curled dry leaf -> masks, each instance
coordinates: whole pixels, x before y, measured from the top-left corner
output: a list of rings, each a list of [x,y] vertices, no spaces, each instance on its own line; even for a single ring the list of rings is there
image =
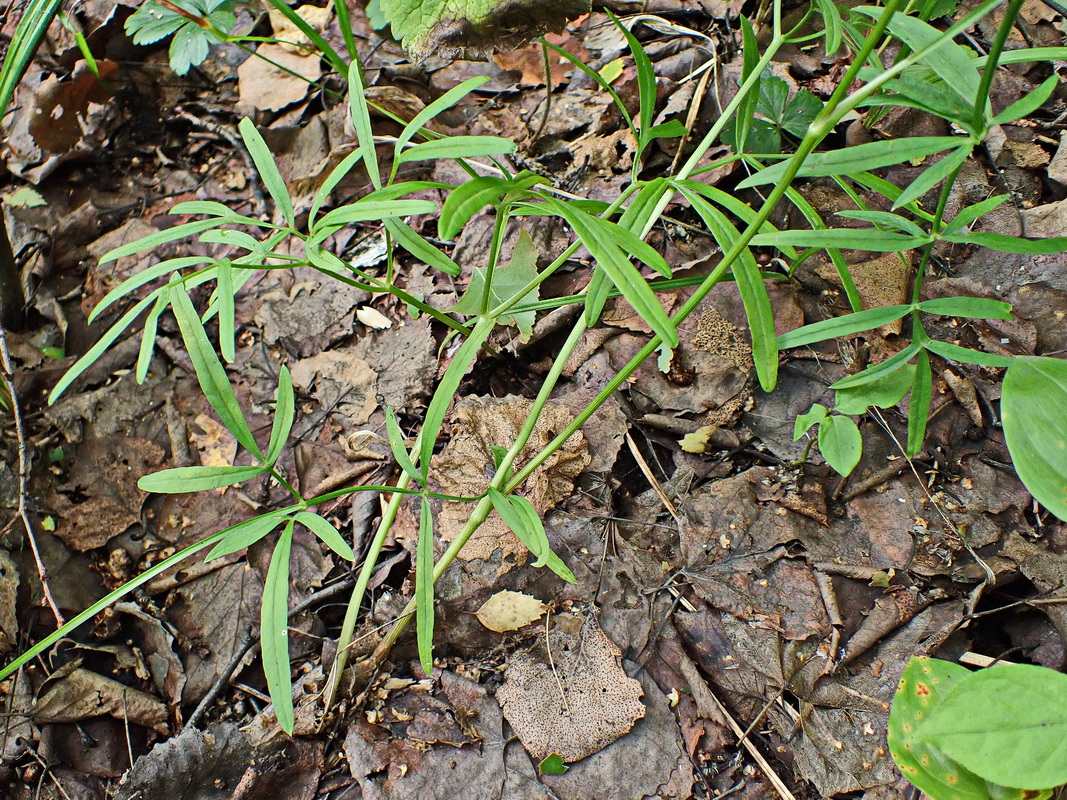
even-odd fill
[[[33,715],[36,722],[43,723],[76,722],[98,716],[107,715],[164,733],[167,731],[167,711],[165,705],[153,696],[78,666],[50,684],[34,706]]]
[[[523,593],[511,591],[501,591],[490,597],[475,613],[482,625],[491,630],[502,633],[519,629],[542,617],[547,607],[538,599]]]
[[[572,763],[600,751],[629,732],[635,721],[645,716],[645,707],[641,700],[643,690],[640,682],[627,676],[619,662],[620,651],[607,637],[593,618],[572,614],[563,614],[552,617],[550,631],[531,652],[515,654],[509,662],[504,683],[496,695],[505,716],[530,754],[539,762],[552,753],[559,754],[565,762]]]

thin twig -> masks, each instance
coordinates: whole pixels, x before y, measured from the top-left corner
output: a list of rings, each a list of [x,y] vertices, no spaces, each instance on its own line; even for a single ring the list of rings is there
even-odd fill
[[[14,383],[14,372],[7,342],[5,329],[0,324],[0,379],[10,399],[12,417],[14,422],[19,461],[18,470],[18,516],[22,519],[41,583],[43,594],[57,622],[57,627],[62,627],[65,622],[64,618],[52,594],[48,581],[48,571],[40,555],[27,505],[29,468],[25,433],[19,400]]]

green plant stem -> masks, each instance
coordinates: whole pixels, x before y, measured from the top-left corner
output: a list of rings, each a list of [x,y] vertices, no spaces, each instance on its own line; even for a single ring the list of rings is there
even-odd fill
[[[1008,37],[1025,0],[1009,0],[1005,13],[989,52],[982,74],[974,105],[972,120],[974,129],[978,131],[984,131],[986,124],[985,108],[988,102],[989,94],[996,71],[999,66],[999,61]]]
[[[528,415],[513,444],[501,460],[489,485],[507,494],[514,490],[510,488],[505,491],[503,487],[515,461],[525,448],[570,356],[580,341],[586,329],[584,318],[580,318],[554,360],[553,365],[545,379]],[[461,531],[434,565],[433,582],[438,581],[470,538],[485,521],[493,509],[492,502],[486,497],[478,502]],[[375,661],[390,651],[414,614],[416,603],[413,597],[375,651]]]
[[[955,182],[962,168],[962,164],[950,174],[943,183],[939,196],[938,202],[931,225],[931,233],[936,236],[942,228],[943,216]],[[930,260],[935,242],[931,241],[924,246],[921,254],[920,261],[913,280],[912,299],[913,304],[918,304],[920,300],[921,289],[926,270]],[[911,313],[918,327],[918,309]]]
[[[494,276],[510,214],[510,204],[505,203],[497,207],[485,276],[484,292],[481,301],[480,313],[484,316],[489,313],[492,294],[492,288]]]
[[[345,45],[350,59],[355,62],[359,62],[359,55],[355,40],[348,9],[346,4],[346,0],[333,0],[332,4],[334,9]],[[346,71],[341,71],[342,75],[346,74]]]

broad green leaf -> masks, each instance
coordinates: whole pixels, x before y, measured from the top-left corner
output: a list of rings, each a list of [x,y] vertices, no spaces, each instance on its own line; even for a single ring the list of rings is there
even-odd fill
[[[564,775],[570,768],[563,760],[560,754],[552,753],[541,762],[539,766],[539,770],[542,775]]]
[[[1003,662],[964,677],[931,711],[916,733],[916,738],[931,745],[986,780],[1005,786],[1029,790],[1041,790],[1067,783],[1067,675],[1045,667]]]
[[[893,305],[858,312],[810,324],[779,336],[778,345],[780,349],[786,349],[834,338],[851,335],[876,328],[901,318],[911,311],[912,305]]]
[[[1027,239],[989,232],[972,232],[948,235],[942,234],[937,238],[946,241],[984,246],[997,251],[1020,254],[1049,254],[1067,251],[1067,237],[1057,237],[1042,239]]]
[[[340,557],[351,562],[355,560],[355,555],[351,547],[344,539],[334,525],[320,515],[309,511],[299,511],[292,517],[295,521],[303,525]]]
[[[926,235],[920,236],[904,234],[870,228],[864,229],[833,228],[818,230],[794,230],[782,231],[771,234],[765,233],[754,236],[750,243],[754,246],[777,246],[785,245],[803,247],[853,249],[880,252],[900,252],[913,249],[927,243],[931,238]]]
[[[926,438],[926,423],[930,416],[930,402],[933,390],[933,376],[930,371],[930,357],[923,349],[915,363],[915,380],[911,389],[911,401],[908,405],[908,444],[905,452],[913,459],[923,448],[923,442]]]
[[[212,228],[225,224],[225,220],[216,219],[201,220],[180,224],[155,233],[138,240],[124,244],[110,251],[100,258],[99,264],[103,265],[112,261],[147,250],[154,249],[164,244],[197,234]]]
[[[925,313],[949,316],[984,319],[1011,319],[1011,304],[993,299],[961,296],[957,297],[936,298],[919,303],[918,308]]]
[[[92,311],[87,319],[89,323],[94,322],[102,312],[112,305],[115,301],[136,289],[162,276],[189,267],[212,262],[211,258],[198,256],[190,256],[166,260],[153,265],[138,272],[107,293]]]
[[[365,95],[366,89],[361,66],[357,58],[353,60],[349,67],[348,77],[350,113],[360,150],[363,154],[365,167],[375,189],[383,188],[370,118],[369,109]]]
[[[267,685],[280,727],[287,733],[292,733],[295,726],[288,641],[288,621],[289,563],[294,527],[294,521],[289,519],[273,551],[264,585],[261,610],[261,650]]]
[[[275,396],[275,411],[265,464],[272,466],[276,463],[288,439],[295,417],[295,397],[291,377],[288,368],[282,365],[279,375],[279,380]]]
[[[452,362],[444,374],[427,408],[423,424],[419,459],[420,469],[423,479],[421,483],[425,484],[434,447],[446,414],[463,378],[475,359],[480,349],[496,325],[493,320],[482,319],[475,326],[471,333],[453,358]]]
[[[434,532],[431,506],[428,498],[423,497],[420,506],[420,521],[415,570],[416,574],[415,586],[417,643],[420,661],[424,673],[428,675],[433,672],[433,655],[432,651],[435,610],[434,605]]]
[[[253,518],[237,524],[223,531],[225,535],[218,543],[206,556],[207,561],[237,552],[250,546],[272,532],[292,510],[290,509],[280,509]]]
[[[487,206],[495,203],[512,188],[512,182],[506,179],[493,176],[485,176],[471,179],[452,190],[442,206],[438,226],[441,237],[446,240],[451,240],[458,234],[474,214]]]
[[[262,461],[263,455],[249,429],[225,371],[212,346],[184,287],[173,281],[170,285],[170,302],[203,393],[226,427],[243,447]]]
[[[877,380],[836,390],[834,411],[841,414],[854,415],[865,413],[870,406],[886,409],[896,406],[911,389],[916,368],[908,363],[894,370],[886,372]]]
[[[246,117],[240,121],[238,128],[247,149],[252,158],[264,186],[282,213],[287,225],[291,228],[295,228],[295,220],[293,204],[284,180],[264,139],[250,118]]]
[[[154,302],[160,294],[169,295],[168,287],[161,287],[133,305],[79,360],[69,368],[49,394],[48,403],[53,404],[63,392],[105,352],[106,352],[119,336],[123,334],[136,317],[150,304]]]
[[[868,367],[861,372],[842,379],[831,385],[830,389],[846,389],[865,385],[874,381],[879,380],[882,376],[898,369],[913,357],[922,349],[920,344],[913,342],[903,350],[882,362],[876,365]]]
[[[448,256],[421,236],[417,234],[402,220],[395,218],[386,218],[384,222],[386,229],[397,243],[415,257],[432,267],[450,275],[457,276],[461,271],[460,267]]]
[[[410,458],[403,434],[393,409],[387,406],[385,410],[388,441],[395,460],[405,473],[418,484],[423,484],[422,476],[416,468]]]
[[[907,138],[879,141],[812,155],[806,159],[797,176],[801,178],[849,174],[881,168],[908,161],[920,160],[930,155],[958,146],[961,140],[956,137],[913,137]],[[786,171],[788,162],[784,161],[765,169],[747,178],[738,184],[738,188],[749,188],[754,186],[777,182]]]
[[[492,286],[486,287],[489,272],[488,268],[478,268],[473,271],[470,283],[463,295],[452,309],[452,313],[476,316],[483,313],[483,309],[490,311],[520,294],[538,275],[536,266],[537,251],[528,232],[524,228],[520,233],[511,262],[492,271]],[[534,311],[501,314],[497,319],[500,324],[517,326],[524,341],[532,335],[536,315]],[[533,302],[539,299],[539,290],[535,288],[522,294],[518,302]],[[486,298],[487,287],[489,292],[488,302]]]
[[[1063,413],[1067,405],[1067,361],[1053,358],[1018,358],[1008,369],[1003,382],[1001,410],[1005,439],[1018,475],[1032,495],[1059,519],[1067,521],[1067,416]]]
[[[603,226],[608,221],[593,217],[569,204],[563,203],[553,198],[548,198],[545,204],[552,212],[566,220],[580,240],[586,247],[634,309],[662,340],[672,347],[678,347],[677,331],[647,282]]]
[[[828,464],[842,476],[848,476],[858,463],[862,453],[862,437],[855,423],[850,417],[834,415],[825,417],[819,424],[818,441],[820,451]]]
[[[811,426],[819,423],[826,418],[829,412],[823,405],[817,403],[812,405],[808,412],[798,415],[795,420],[793,441],[798,441],[809,430]]]
[[[1003,111],[992,119],[992,125],[1003,125],[1028,116],[1033,112],[1042,107],[1059,84],[1060,79],[1058,75],[1053,74],[1034,90],[1009,106]]]
[[[761,386],[766,391],[772,391],[776,383],[779,353],[771,303],[757,264],[749,248],[745,248],[739,258],[731,266],[737,288],[742,299],[751,333],[753,359]],[[681,185],[680,191],[697,212],[724,252],[729,251],[741,237],[725,215],[700,195]]]
[[[144,491],[165,494],[177,494],[204,491],[234,485],[266,473],[267,468],[261,465],[251,466],[196,466],[172,468],[144,476],[138,480],[138,487]]]
[[[501,137],[489,136],[454,136],[413,145],[402,151],[396,159],[396,163],[445,159],[456,159],[510,154],[515,152],[517,148],[514,142]]]
[[[1009,356],[985,353],[949,343],[931,339],[924,342],[924,348],[948,360],[964,363],[969,363],[994,367],[1007,367],[1014,363],[1015,359]]]
[[[904,206],[913,201],[921,199],[926,193],[946,180],[960,168],[973,151],[973,143],[968,142],[942,158],[923,171],[901,194],[893,204],[894,209]]]
[[[916,737],[931,713],[958,684],[972,673],[956,663],[923,657],[913,657],[902,674],[890,710],[887,736],[891,756],[905,777],[933,800],[992,800],[985,782],[973,773],[954,763],[938,750]]]

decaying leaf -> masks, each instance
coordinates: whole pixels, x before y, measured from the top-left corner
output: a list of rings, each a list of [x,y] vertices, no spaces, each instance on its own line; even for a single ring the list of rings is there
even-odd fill
[[[567,763],[575,762],[594,754],[626,734],[645,713],[640,682],[627,676],[619,663],[620,650],[607,637],[593,618],[574,614],[561,614],[552,618],[549,635],[541,638],[533,650],[515,655],[508,664],[504,683],[496,694],[505,715],[529,753],[539,762],[556,752]]]
[[[76,722],[105,714],[165,733],[167,729],[167,711],[165,705],[153,696],[83,668],[77,667],[51,683],[35,705],[33,711],[34,719],[40,723]]]
[[[309,87],[321,74],[321,57],[317,54],[305,54],[295,53],[281,44],[262,44],[256,52],[262,57],[247,59],[238,69],[238,86],[241,97],[237,108],[272,110],[279,110],[304,98],[307,94]],[[284,72],[265,59],[281,65],[296,75]]]
[[[531,401],[510,396],[501,398],[468,397],[456,406],[452,438],[442,453],[434,458],[432,473],[444,493],[461,496],[477,496],[485,491],[494,463],[491,447],[512,445],[531,407]],[[590,462],[587,443],[580,431],[557,451],[529,478],[520,492],[528,499],[542,516],[571,494],[575,479]],[[458,556],[463,560],[490,559],[498,549],[505,555],[514,555],[518,563],[525,563],[526,549],[494,512],[468,542]],[[519,468],[550,441],[573,417],[567,408],[549,402],[538,420],[527,446],[514,465]],[[438,521],[442,538],[449,542],[456,537],[469,517],[473,503],[444,502]]]
[[[517,630],[542,617],[547,607],[538,599],[523,593],[504,590],[493,595],[475,612],[478,619],[487,628],[500,633]]]
[[[232,466],[236,455],[238,444],[231,432],[222,424],[205,414],[198,414],[194,422],[203,433],[191,432],[191,437],[199,452],[201,465],[214,467],[225,466]]]
[[[6,653],[13,647],[18,635],[18,622],[15,613],[17,593],[20,580],[19,572],[16,564],[5,550],[0,550],[0,653]]]
[[[290,52],[301,54],[308,53],[300,45],[307,46],[311,44],[310,39],[276,8],[268,8],[268,15],[274,36],[279,40],[279,45]],[[328,24],[332,11],[331,6],[321,7],[310,4],[305,4],[294,9],[295,13],[315,30],[320,33],[324,32]]]

